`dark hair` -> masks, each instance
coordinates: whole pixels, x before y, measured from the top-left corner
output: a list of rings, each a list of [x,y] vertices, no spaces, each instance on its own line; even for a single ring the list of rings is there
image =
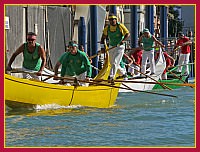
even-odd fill
[[[143,32],[140,32],[139,35],[139,37],[143,35]]]
[[[179,31],[181,32],[178,32],[179,35],[184,36],[183,32]]]
[[[77,42],[73,40],[69,41],[69,44],[77,44]]]
[[[27,36],[28,35],[36,36],[38,35],[33,32],[28,32]]]
[[[78,49],[79,47],[79,50],[81,50],[83,49],[84,51],[84,46],[82,45],[83,44],[79,45]]]

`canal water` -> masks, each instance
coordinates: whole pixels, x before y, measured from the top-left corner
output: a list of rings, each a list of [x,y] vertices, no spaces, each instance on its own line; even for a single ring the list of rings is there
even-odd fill
[[[78,106],[66,107],[62,107],[54,105],[39,106],[34,109],[21,109],[11,110],[6,107],[5,118],[5,146],[8,147],[195,147],[195,89],[188,87],[182,87],[173,91],[165,90],[160,90],[157,92],[162,93],[176,95],[178,98],[163,96],[153,94],[137,93],[119,93],[115,106],[107,109],[90,108]]]

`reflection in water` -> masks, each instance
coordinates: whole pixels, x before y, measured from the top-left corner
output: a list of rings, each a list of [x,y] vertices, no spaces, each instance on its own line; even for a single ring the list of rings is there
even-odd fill
[[[119,108],[119,106],[113,106],[112,108],[105,108],[107,109],[102,108],[98,108],[86,107],[79,105],[66,106],[62,106],[55,104],[48,104],[46,105],[37,105],[32,108],[22,108],[12,109],[7,106],[6,105],[6,109],[5,116],[8,117],[14,115],[21,115],[32,116],[49,115],[57,115],[69,113],[80,114],[80,115],[87,114],[87,113],[100,110],[101,111],[103,110],[107,112],[112,112],[112,110],[111,109],[115,108]]]

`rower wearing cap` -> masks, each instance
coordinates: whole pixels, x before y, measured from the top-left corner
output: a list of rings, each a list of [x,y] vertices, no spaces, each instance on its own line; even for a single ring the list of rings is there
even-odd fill
[[[155,36],[150,33],[149,29],[145,28],[144,30],[143,28],[143,33],[140,37],[139,40],[139,44],[140,46],[142,42],[143,44],[143,51],[144,49],[142,56],[142,62],[141,73],[147,74],[146,73],[147,60],[149,60],[150,64],[151,75],[155,74],[155,66],[154,53],[154,49],[155,43],[159,44],[161,47],[165,47],[162,43],[155,38]]]
[[[29,32],[27,35],[27,42],[22,44],[12,55],[8,63],[7,68],[8,71],[12,70],[12,68],[11,66],[15,59],[19,54],[23,53],[23,66],[22,70],[30,72],[30,73],[23,73],[23,78],[31,79],[35,79],[39,80],[39,77],[37,76],[40,76],[42,72],[45,67],[46,61],[46,55],[44,50],[40,44],[36,42],[36,34],[32,32]],[[35,72],[35,74],[33,73],[32,75],[31,72]]]
[[[108,39],[107,38],[109,39],[109,48],[113,48],[109,50],[109,56],[111,67],[110,73],[108,79],[108,80],[112,82],[113,81],[118,69],[120,65],[120,60],[121,62],[124,53],[125,47],[125,42],[128,38],[130,35],[130,34],[127,28],[122,24],[118,22],[117,23],[117,18],[114,14],[110,14],[108,18],[110,24],[105,27],[101,38],[101,51],[105,51],[104,41]]]
[[[62,63],[61,74],[62,77],[66,76],[70,76],[78,78],[76,79],[85,80],[90,80],[90,79],[92,72],[91,65],[89,60],[85,52],[83,52],[78,49],[78,45],[77,45],[76,41],[70,41],[68,44],[69,51],[64,53],[58,60],[58,61],[56,64],[54,69],[55,75],[54,79],[57,79],[58,71],[59,68]],[[62,79],[60,83],[62,83],[63,85],[64,81]]]
[[[185,72],[182,74],[186,76],[187,75],[189,75],[189,65],[188,67],[189,60],[191,49],[190,50],[190,45],[192,45],[192,41],[187,37],[185,36],[183,32],[179,32],[178,35],[178,40],[175,46],[173,51],[174,51],[178,48],[182,49],[181,50],[179,57],[178,64],[179,65],[183,65],[184,63],[185,67]],[[180,74],[181,74],[183,66],[179,66],[177,70],[177,73]]]

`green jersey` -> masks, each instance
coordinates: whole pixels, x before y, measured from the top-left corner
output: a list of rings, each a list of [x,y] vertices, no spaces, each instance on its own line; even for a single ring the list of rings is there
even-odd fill
[[[116,26],[108,25],[104,28],[103,33],[103,35],[108,36],[109,40],[109,44],[112,46],[117,46],[121,42],[125,35],[129,33],[128,29],[122,24],[118,22],[117,21],[117,25]]]
[[[142,40],[145,52],[146,51],[148,51],[153,50],[154,42],[152,35],[150,33],[150,38],[143,37]]]
[[[83,52],[79,50],[77,50],[77,54],[75,55],[74,55],[69,52],[65,52],[59,59],[59,61],[62,65],[61,72],[61,76],[66,76],[64,75],[72,76],[79,75],[87,71],[87,76],[90,77],[91,77],[92,71],[91,65],[89,60],[85,52]]]
[[[40,70],[41,64],[41,59],[39,55],[38,51],[40,44],[38,43],[36,43],[35,49],[33,53],[28,52],[28,43],[26,43],[28,42],[24,43],[24,47],[23,56],[24,60],[23,61],[23,67],[27,69],[38,71]]]
[[[108,36],[110,41],[110,45],[112,46],[116,46],[121,42],[124,37],[121,32],[119,27],[119,23],[117,23],[116,31],[115,32],[111,32],[110,27],[109,25],[108,28]]]

